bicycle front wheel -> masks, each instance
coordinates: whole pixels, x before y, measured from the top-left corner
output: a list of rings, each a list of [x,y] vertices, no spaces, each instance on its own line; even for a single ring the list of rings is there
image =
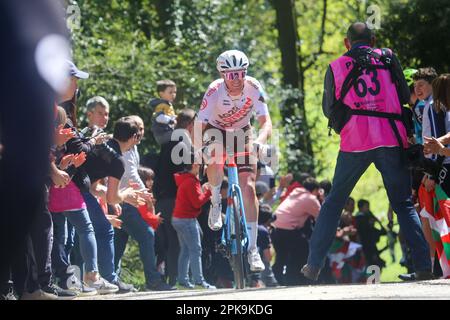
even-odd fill
[[[232,197],[233,201],[233,210],[234,228],[236,248],[236,253],[230,255],[230,264],[234,274],[235,285],[236,289],[244,289],[245,285],[245,274],[243,256],[243,248],[242,244],[243,236],[241,221],[242,211],[242,204],[236,192],[234,192]]]

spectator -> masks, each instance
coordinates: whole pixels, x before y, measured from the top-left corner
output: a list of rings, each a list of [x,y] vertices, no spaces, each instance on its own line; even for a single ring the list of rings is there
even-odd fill
[[[279,285],[276,279],[271,266],[271,262],[273,257],[272,250],[272,241],[270,235],[270,231],[272,228],[271,224],[275,221],[276,217],[273,215],[272,210],[270,206],[266,204],[262,204],[259,209],[258,226],[258,248],[260,252],[260,255],[265,266],[265,270],[261,274],[261,279],[265,287],[275,287]]]
[[[223,252],[220,252],[217,248],[221,242],[222,228],[218,231],[214,231],[209,228],[207,220],[210,207],[208,203],[204,205],[202,214],[199,220],[204,234],[204,243],[209,243],[209,248],[211,251],[211,266],[209,272],[214,283],[217,288],[233,288],[234,275],[229,263],[228,259],[224,257]],[[225,175],[220,189],[221,197],[222,218],[224,221],[227,207],[228,179]]]
[[[422,140],[426,137],[433,137],[437,138],[445,135],[446,131],[445,115],[444,112],[438,112],[439,108],[433,108],[433,94],[432,82],[438,76],[434,68],[430,67],[420,68],[417,73],[413,75],[414,83],[414,90],[417,98],[424,103],[422,123]],[[419,204],[424,203],[426,197],[433,197],[432,194],[436,184],[437,177],[430,174],[424,174],[421,183],[423,186],[421,191],[420,183],[417,192],[419,199]],[[431,228],[428,219],[420,217],[422,224],[422,228],[429,247],[429,254],[431,262],[433,265],[436,250]],[[435,161],[438,159],[438,155],[430,154],[425,156]],[[444,163],[450,163],[450,158],[444,160]],[[418,180],[414,185],[417,189]],[[405,279],[405,275],[400,277]],[[402,233],[405,231],[401,229]]]
[[[157,270],[155,251],[155,230],[149,226],[140,213],[138,208],[150,204],[152,200],[152,194],[146,201],[139,206],[132,205],[127,203],[123,204],[120,219],[122,222],[122,227],[120,230],[116,229],[115,234],[115,248],[116,252],[115,263],[116,269],[119,267],[121,259],[125,250],[129,235],[138,242],[140,255],[141,260],[144,266],[144,273],[146,281],[146,289],[156,291],[176,290],[176,288],[168,285],[161,280],[162,276]],[[120,188],[125,189],[131,184],[135,184],[138,190],[145,190],[146,186],[139,176],[138,167],[139,169],[139,155],[136,144],[122,155],[125,163],[125,171],[120,181]],[[125,119],[135,121],[138,127],[140,137],[144,137],[144,125],[142,119],[137,116],[130,116]]]
[[[177,88],[175,82],[168,80],[161,80],[157,82],[157,90],[160,98],[153,99],[148,103],[152,111],[153,109],[152,124],[151,130],[155,139],[158,144],[162,145],[169,142],[171,139],[171,135],[176,125],[176,114],[172,104],[176,97]]]
[[[123,202],[130,204],[136,207],[145,203],[145,199],[150,196],[143,191],[136,190],[131,186],[121,189],[120,186],[120,181],[125,172],[125,166],[123,154],[133,149],[135,145],[139,143],[142,136],[141,128],[135,118],[131,117],[121,117],[115,124],[113,138],[95,152],[87,164],[87,169],[92,181],[91,193],[96,196],[103,198],[109,205],[114,206]],[[122,291],[128,291],[133,290],[132,286],[121,282],[115,271],[114,251],[109,256],[107,263],[109,274],[115,276],[114,282],[119,286]],[[107,181],[106,189],[98,183],[104,178],[108,178]],[[155,287],[161,283],[155,280]],[[115,250],[113,241],[112,251]],[[120,207],[118,213],[116,210],[116,214],[120,213]],[[103,219],[106,219],[103,213]]]
[[[433,108],[429,107],[433,104],[432,85],[433,80],[437,78],[437,74],[434,68],[430,67],[425,68],[420,68],[417,73],[415,73],[413,77],[414,81],[414,92],[418,100],[423,102],[424,106],[423,108],[422,131],[422,139],[424,135],[425,136],[430,137],[435,130],[435,125],[431,122],[433,119],[433,115],[435,115],[436,111],[433,112]]]
[[[119,226],[122,222],[113,215],[108,215],[107,206],[106,193],[107,187],[99,180],[94,182],[96,189],[101,191],[96,198],[89,190],[85,190],[82,194],[94,228],[97,245],[99,271],[102,277],[112,284],[119,288],[118,292],[123,293],[133,291],[134,287],[121,281],[115,271],[114,262],[114,230],[113,225]],[[87,111],[88,127],[83,130],[84,134],[94,137],[109,137],[102,131],[108,125],[110,107],[108,102],[102,97],[97,96],[87,100]],[[100,154],[107,153],[103,138],[102,141],[94,146],[92,152],[89,154],[86,167],[91,168],[91,163],[96,162]],[[119,204],[112,205],[116,211],[121,209]],[[66,246],[70,246],[70,237]]]
[[[65,90],[68,69],[64,68],[51,68],[55,65],[64,66],[64,61],[69,55],[69,45],[65,26],[58,13],[63,9],[60,4],[50,0],[26,1],[19,2],[8,0],[0,3],[0,33],[5,40],[0,61],[3,76],[0,81],[0,94],[2,101],[0,112],[0,142],[1,146],[0,166],[0,299],[14,297],[9,293],[11,268],[14,261],[23,255],[30,254],[28,237],[35,217],[42,212],[45,200],[44,186],[48,173],[50,148],[54,129],[52,125],[53,117],[53,108],[57,95]],[[24,293],[25,283],[26,275],[31,269],[30,263],[21,270],[13,268],[12,272],[19,276],[20,280],[13,282],[19,296]],[[37,289],[30,293],[36,298],[57,298]],[[46,59],[45,49],[49,48],[48,38],[53,38],[51,51],[52,59]],[[24,149],[32,156],[24,156]]]
[[[437,78],[432,82],[432,86],[434,103],[431,107],[440,115],[444,115],[446,134],[437,138],[424,136],[424,141],[425,153],[437,155],[444,157],[443,164],[438,173],[435,174],[436,188],[432,199],[426,199],[422,205],[422,210],[421,215],[426,217],[433,229],[433,233],[441,234],[441,239],[433,237],[433,241],[436,245],[436,254],[434,257],[434,272],[435,276],[443,276],[446,278],[450,277],[449,273],[449,264],[441,248],[446,241],[443,235],[447,234],[449,225],[448,218],[446,214],[448,203],[447,199],[450,192],[450,180],[448,175],[448,171],[450,167],[449,158],[450,154],[445,146],[449,144],[450,130],[450,125],[449,121],[450,109],[450,74],[443,74]],[[442,220],[443,225],[436,222],[442,215],[446,218]],[[422,194],[418,193],[421,199]],[[436,203],[440,206],[435,206]]]
[[[100,96],[95,96],[87,101],[86,105],[87,113],[88,127],[91,128],[97,127],[103,130],[107,127],[109,119],[110,107],[108,101],[104,98]]]
[[[155,214],[154,204],[155,200],[153,198],[146,202],[146,204],[139,207],[138,209],[142,217],[151,228],[156,231],[160,224],[165,220],[161,217],[161,213]],[[154,173],[152,169],[146,167],[140,166],[138,170],[138,173],[141,180],[143,182],[149,193],[153,193],[152,192]]]
[[[183,287],[192,289],[194,286],[189,280],[188,270],[189,266],[194,280],[194,284],[207,289],[216,289],[216,287],[211,285],[205,281],[202,270],[201,253],[202,251],[199,225],[197,219],[201,211],[201,207],[210,199],[211,193],[209,184],[204,184],[202,187],[198,178],[199,169],[200,165],[196,163],[191,164],[185,164],[185,171],[180,173],[175,174],[175,180],[178,186],[176,201],[173,213],[172,224],[177,233],[180,246],[180,251],[178,261],[178,283]]]
[[[89,190],[90,181],[84,165],[70,167],[73,179],[65,188],[50,187],[49,209],[52,214],[54,226],[54,242],[52,256],[52,262],[55,268],[56,275],[60,280],[60,286],[64,289],[73,289],[92,294],[97,293],[114,293],[119,288],[99,276],[97,260],[97,244],[92,223],[86,208],[86,204],[81,193]],[[76,122],[77,78],[87,78],[88,74],[77,69],[75,65],[69,61],[71,73],[71,91],[72,97],[61,103],[67,113],[68,118],[65,127],[72,129],[76,136],[65,143],[65,154],[89,154],[95,145],[104,142],[104,136],[100,135],[88,140],[77,130]],[[68,270],[69,263],[65,249],[65,233],[66,218],[73,225],[79,236],[81,252],[85,265],[86,272],[83,279],[87,286],[82,285],[76,278],[72,272]],[[69,91],[65,98],[71,97]]]
[[[293,173],[295,174],[290,174],[286,175],[285,180],[287,181],[283,181],[283,184],[279,183],[285,188],[286,188],[285,192],[281,194],[280,198],[280,202],[283,202],[288,196],[295,188],[300,188],[304,185],[302,185],[303,181],[312,176],[308,173]],[[283,186],[286,184],[287,184],[287,186]]]
[[[363,247],[363,251],[366,259],[367,265],[377,265],[381,268],[385,267],[385,263],[379,255],[379,252],[377,248],[377,244],[379,240],[382,235],[386,235],[386,230],[380,230],[375,227],[375,223],[379,221],[373,214],[370,210],[370,205],[368,201],[364,199],[358,200],[358,212],[355,217],[356,227],[358,234],[360,240]]]
[[[157,170],[155,174],[154,193],[156,200],[156,212],[160,212],[165,222],[158,229],[155,237],[159,237],[159,242],[163,247],[167,257],[161,258],[165,263],[168,280],[169,285],[173,286],[176,285],[178,269],[177,264],[179,252],[179,246],[177,234],[171,223],[173,210],[175,203],[177,188],[174,178],[174,174],[183,170],[183,164],[176,164],[172,158],[172,150],[179,151],[182,158],[188,151],[190,154],[192,144],[190,139],[192,134],[196,115],[195,111],[191,109],[184,109],[178,114],[177,119],[176,129],[180,129],[185,130],[186,136],[183,141],[171,141],[161,146],[161,150],[158,161]]]
[[[273,266],[273,271],[278,282],[282,285],[297,285],[306,283],[300,272],[300,268],[306,261],[308,254],[308,243],[312,230],[312,220],[318,217],[320,206],[318,198],[320,186],[318,182],[313,178],[309,177],[303,183],[303,187],[299,187],[294,189],[275,211],[276,220],[273,222],[274,228],[272,238],[276,254],[275,264]],[[286,267],[286,274],[283,274],[284,267]]]
[[[410,173],[403,160],[403,149],[407,147],[407,124],[402,121],[391,121],[383,116],[380,112],[396,114],[402,114],[402,105],[408,103],[411,96],[399,62],[390,49],[374,49],[375,36],[366,23],[355,22],[349,28],[344,42],[348,52],[330,64],[325,76],[325,87],[323,99],[323,112],[330,120],[330,126],[340,133],[341,143],[331,190],[323,205],[310,242],[310,253],[307,264],[302,268],[302,273],[311,280],[317,280],[325,261],[326,256],[333,242],[343,207],[355,185],[372,162],[382,175],[389,199],[414,253],[414,261],[421,279],[431,279],[431,263],[428,258],[428,247],[411,199]],[[372,88],[363,96],[360,91],[361,87],[352,85],[362,69],[364,74],[360,76],[366,84],[379,84],[376,91]],[[356,115],[358,109],[373,115]],[[389,69],[381,69],[385,63],[390,63]],[[377,78],[370,76],[376,70]],[[339,121],[344,119],[349,121]]]

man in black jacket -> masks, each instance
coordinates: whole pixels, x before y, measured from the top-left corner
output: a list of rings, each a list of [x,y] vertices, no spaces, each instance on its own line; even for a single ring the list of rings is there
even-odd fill
[[[181,140],[171,141],[161,146],[161,150],[155,175],[154,193],[156,200],[156,212],[160,212],[165,221],[158,229],[156,233],[157,242],[163,247],[164,257],[158,257],[158,264],[165,260],[166,272],[169,285],[175,285],[177,279],[179,246],[177,234],[171,224],[172,214],[174,208],[177,188],[175,182],[173,174],[182,171],[184,167],[182,162],[176,160],[176,156],[182,157],[190,152],[191,148],[191,143],[190,138],[192,135],[196,114],[194,110],[190,109],[182,109],[177,117],[177,125],[174,132],[176,133],[181,131],[176,129],[184,129],[185,137]],[[175,135],[171,137],[174,139]]]

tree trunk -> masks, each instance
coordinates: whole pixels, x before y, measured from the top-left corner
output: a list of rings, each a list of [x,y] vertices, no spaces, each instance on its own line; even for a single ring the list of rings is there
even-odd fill
[[[173,8],[173,0],[155,0],[155,5],[159,20],[159,25],[160,29],[162,32],[165,39],[170,42],[171,37],[171,33],[173,26],[172,14]]]
[[[307,122],[304,101],[304,75],[303,60],[300,54],[300,43],[297,28],[297,17],[294,0],[272,0],[272,4],[276,12],[276,23],[278,31],[278,42],[281,53],[283,81],[284,85],[299,90],[301,94],[297,97],[288,98],[281,109],[283,123],[286,127],[290,127],[291,132],[295,137],[295,141],[289,141],[288,146],[288,152],[294,152],[301,157],[305,157],[304,161],[295,157],[291,157],[288,165],[291,170],[308,170],[312,171],[314,169],[313,160],[313,153],[309,130]]]

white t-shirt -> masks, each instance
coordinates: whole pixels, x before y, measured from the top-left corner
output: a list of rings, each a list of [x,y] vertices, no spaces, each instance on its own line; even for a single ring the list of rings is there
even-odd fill
[[[252,77],[246,76],[242,95],[237,97],[231,97],[228,93],[225,83],[223,79],[218,79],[210,84],[205,94],[198,114],[199,120],[205,123],[209,123],[215,127],[222,130],[238,129],[242,128],[249,124],[254,110],[257,117],[269,114],[266,102],[266,95],[260,83]]]

